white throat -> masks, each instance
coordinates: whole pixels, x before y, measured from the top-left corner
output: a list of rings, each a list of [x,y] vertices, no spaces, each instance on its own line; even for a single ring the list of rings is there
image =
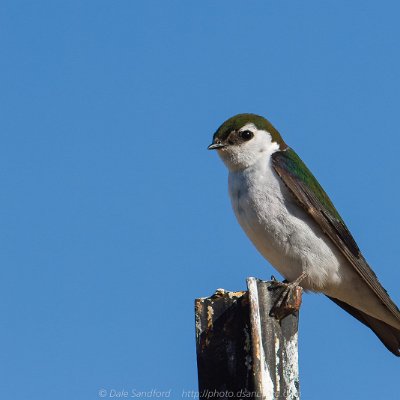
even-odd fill
[[[264,130],[257,129],[255,125],[251,123],[244,125],[241,131],[249,130],[254,133],[254,137],[250,140],[241,144],[228,146],[218,151],[218,153],[224,163],[230,171],[236,171],[245,169],[255,164],[261,159],[269,159],[270,156],[279,149],[279,144],[272,141],[272,137],[270,133]]]

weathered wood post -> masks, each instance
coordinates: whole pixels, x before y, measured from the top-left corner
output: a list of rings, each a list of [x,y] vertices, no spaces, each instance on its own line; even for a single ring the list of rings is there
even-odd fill
[[[248,291],[238,292],[231,292],[220,289],[211,297],[195,299],[197,360],[200,399],[255,399],[268,400],[299,399],[298,350],[298,311],[280,321],[268,315],[279,294],[277,290],[268,290],[273,283],[251,278],[247,278]],[[298,305],[301,300],[301,288],[290,301]]]

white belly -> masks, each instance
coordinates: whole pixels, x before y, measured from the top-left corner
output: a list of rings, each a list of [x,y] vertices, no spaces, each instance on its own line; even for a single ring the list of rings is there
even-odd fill
[[[229,179],[229,189],[232,205],[237,218],[241,226],[262,255],[286,278],[291,281],[297,278],[303,271],[307,271],[308,279],[301,283],[305,290],[310,290],[328,292],[340,283],[340,266],[345,262],[343,257],[339,252],[329,241],[318,226],[294,200],[292,196],[268,163],[264,161],[263,165],[256,165],[243,171],[230,172]]]

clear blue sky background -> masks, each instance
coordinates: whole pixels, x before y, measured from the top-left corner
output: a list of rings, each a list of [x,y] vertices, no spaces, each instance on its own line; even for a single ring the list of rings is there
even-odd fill
[[[397,1],[135,1],[35,1],[3,0],[0,5],[0,103],[0,175],[1,272],[0,283],[0,392],[3,399],[98,399],[98,390],[172,390],[172,398],[180,399],[182,391],[197,389],[193,304],[194,298],[209,295],[217,288],[244,290],[247,275],[268,279],[275,271],[257,253],[236,222],[227,196],[227,172],[215,153],[205,151],[214,131],[227,117],[240,112],[256,112],[268,117],[316,174],[340,210],[366,256],[395,301],[400,304],[399,228],[399,200],[400,7]],[[305,295],[301,314],[300,333],[301,388],[304,399],[393,399],[399,396],[400,363],[370,331],[322,296]]]

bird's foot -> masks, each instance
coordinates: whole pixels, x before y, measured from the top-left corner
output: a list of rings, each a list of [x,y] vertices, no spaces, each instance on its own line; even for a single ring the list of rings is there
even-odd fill
[[[269,290],[274,290],[279,289],[281,290],[275,302],[270,311],[269,316],[274,317],[280,321],[287,316],[296,312],[300,309],[301,301],[302,289],[299,285],[306,275],[305,273],[302,273],[299,278],[292,282],[280,282],[275,279],[271,283]]]
[[[277,280],[277,278],[273,275],[272,274],[270,280],[274,282],[276,282],[282,284],[282,283],[285,284],[289,283],[287,279],[286,281],[286,279],[281,282]]]

